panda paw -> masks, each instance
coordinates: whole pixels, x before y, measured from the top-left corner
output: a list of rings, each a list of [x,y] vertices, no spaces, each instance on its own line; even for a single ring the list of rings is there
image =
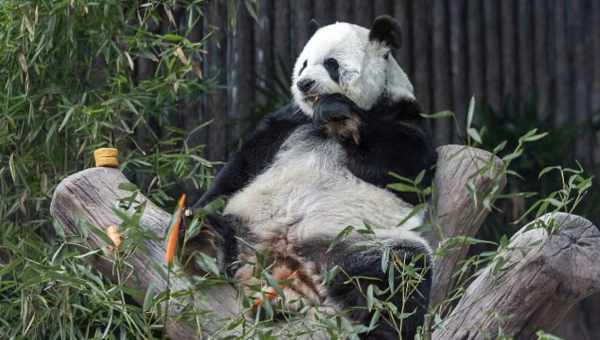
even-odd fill
[[[323,95],[316,104],[313,119],[313,124],[317,127],[324,130],[327,135],[342,141],[353,141],[357,146],[360,142],[360,129],[362,121],[359,108],[348,98],[340,94]]]
[[[331,122],[340,122],[351,118],[357,114],[359,110],[353,102],[345,96],[338,94],[331,94],[327,95],[321,95],[315,106],[313,117],[313,124],[318,127],[322,127]]]

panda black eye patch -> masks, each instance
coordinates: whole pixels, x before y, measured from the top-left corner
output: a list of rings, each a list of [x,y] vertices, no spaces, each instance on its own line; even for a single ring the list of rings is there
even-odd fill
[[[336,59],[332,58],[329,58],[325,60],[323,64],[325,68],[328,72],[332,80],[333,80],[337,83],[339,83],[339,65]]]
[[[302,67],[299,72],[298,75],[302,75],[301,74],[303,71],[307,66],[307,60],[305,60],[302,66]]]

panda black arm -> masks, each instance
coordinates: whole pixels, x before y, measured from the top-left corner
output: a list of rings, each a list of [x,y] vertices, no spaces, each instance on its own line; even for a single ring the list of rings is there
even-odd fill
[[[288,105],[277,111],[266,116],[259,124],[257,128],[243,144],[239,150],[235,152],[225,166],[220,170],[209,188],[192,207],[194,211],[203,207],[218,197],[231,195],[239,190],[269,165],[282,144],[292,131],[300,125],[309,122],[308,118],[293,105]]]
[[[414,179],[421,171],[425,170],[425,175],[418,187],[424,188],[430,186],[433,178],[434,168],[437,161],[437,155],[427,123],[420,115],[422,111],[417,103],[412,100],[403,100],[393,104],[381,102],[368,112],[360,112],[361,118],[360,135],[361,143],[357,145],[348,144],[346,148],[348,155],[348,166],[354,175],[372,184],[383,187],[396,181],[389,173],[392,172],[406,178]],[[412,204],[420,203],[416,193],[394,192],[397,196]]]

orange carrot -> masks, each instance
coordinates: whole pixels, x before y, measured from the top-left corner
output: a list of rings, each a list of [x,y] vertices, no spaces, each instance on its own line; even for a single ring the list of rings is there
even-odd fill
[[[176,251],[177,243],[179,235],[179,231],[185,207],[185,203],[186,195],[182,194],[178,202],[177,209],[176,209],[172,223],[170,227],[169,233],[166,246],[165,261],[169,266],[171,264],[174,258]]]

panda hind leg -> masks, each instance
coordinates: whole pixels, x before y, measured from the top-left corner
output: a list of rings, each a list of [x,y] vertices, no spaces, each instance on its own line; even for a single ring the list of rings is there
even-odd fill
[[[389,286],[391,269],[384,271],[382,267],[382,258],[384,253],[381,247],[352,252],[347,250],[334,251],[334,257],[330,267],[337,265],[340,271],[328,285],[328,294],[332,301],[347,311],[350,318],[366,326],[370,324],[374,311],[369,312],[367,306],[367,292],[369,285],[374,285],[385,293],[376,297],[380,300],[392,302],[398,311],[391,316],[389,312],[383,309],[377,327],[369,332],[361,334],[361,339],[399,339],[397,328],[401,325],[401,339],[414,339],[418,328],[423,324],[428,304],[431,285],[431,261],[426,247],[418,244],[402,244],[391,247],[388,268],[394,266],[393,289]],[[400,321],[397,316],[401,313],[414,313],[405,319]],[[411,266],[412,270],[403,270],[404,266]],[[395,323],[391,321],[394,316]]]
[[[207,273],[192,258],[200,252],[215,258],[220,272],[229,276],[233,275],[233,264],[236,263],[238,255],[238,242],[236,236],[239,229],[239,223],[234,219],[228,216],[224,216],[213,214],[208,214],[204,216],[202,228],[199,233],[188,240],[185,244],[181,258],[185,268],[191,275],[201,275]],[[183,238],[182,234],[179,238]]]

